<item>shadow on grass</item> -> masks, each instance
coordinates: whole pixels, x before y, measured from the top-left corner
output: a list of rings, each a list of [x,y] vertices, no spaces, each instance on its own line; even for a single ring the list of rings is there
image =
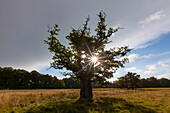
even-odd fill
[[[29,113],[91,113],[89,112],[94,113],[94,112],[101,113],[119,113],[117,112],[126,113],[157,113],[153,110],[142,106],[132,104],[120,98],[112,98],[106,97],[102,97],[92,100],[83,100],[69,99],[61,100],[57,102],[50,102],[47,104],[43,106],[35,106],[31,108],[26,112]]]

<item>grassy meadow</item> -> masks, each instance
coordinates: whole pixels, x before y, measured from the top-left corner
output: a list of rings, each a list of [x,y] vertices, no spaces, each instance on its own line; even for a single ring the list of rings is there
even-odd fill
[[[28,113],[118,113],[170,113],[170,88],[146,88],[134,90],[117,89],[111,88],[101,88],[97,89],[93,89],[93,92],[94,96],[93,100],[83,100],[79,101],[79,89],[58,89],[50,90],[52,89],[34,90],[0,90],[0,113],[23,113],[21,112]]]

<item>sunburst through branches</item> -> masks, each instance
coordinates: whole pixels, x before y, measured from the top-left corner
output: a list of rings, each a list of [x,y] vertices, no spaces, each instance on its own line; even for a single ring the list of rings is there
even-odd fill
[[[98,61],[98,57],[96,56],[92,56],[91,59],[92,62],[95,63]]]
[[[83,71],[84,70],[88,70],[88,73],[90,70],[94,70],[92,71],[95,72],[95,68],[99,67],[101,65],[102,61],[102,59],[105,57],[101,57],[98,52],[94,52],[94,53],[90,50],[87,44],[86,45],[89,51],[88,53],[90,54],[88,54],[84,51],[82,51],[82,57],[81,55],[82,61],[82,68],[79,72]]]

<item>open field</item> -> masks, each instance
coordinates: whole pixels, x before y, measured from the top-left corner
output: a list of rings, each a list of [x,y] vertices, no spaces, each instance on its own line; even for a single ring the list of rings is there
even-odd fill
[[[79,89],[70,89],[44,90],[0,90],[0,113],[6,113],[11,112],[16,113],[29,112],[36,112],[41,113],[45,112],[72,113],[86,113],[91,112],[91,113],[95,112],[98,113],[111,112],[134,113],[166,113],[170,113],[170,88],[153,88],[133,90],[113,89],[109,88],[101,89],[103,88],[99,89],[93,89],[94,96],[94,100],[84,101],[78,101],[79,95]]]

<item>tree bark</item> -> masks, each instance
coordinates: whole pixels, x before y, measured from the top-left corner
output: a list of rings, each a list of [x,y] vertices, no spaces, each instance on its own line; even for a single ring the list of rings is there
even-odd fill
[[[80,95],[80,99],[92,99],[93,97],[92,89],[91,80],[87,77],[82,79],[81,78],[81,82],[80,85],[81,83]]]

